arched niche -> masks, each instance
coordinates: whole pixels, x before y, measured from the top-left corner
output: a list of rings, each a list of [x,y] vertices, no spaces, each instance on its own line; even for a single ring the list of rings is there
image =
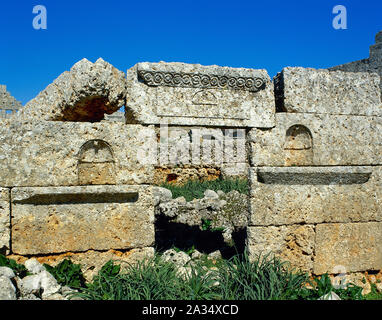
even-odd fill
[[[287,130],[286,135],[284,147],[285,159],[285,164],[288,166],[305,166],[313,164],[313,141],[311,132],[308,128],[299,124],[297,124],[292,126]]]
[[[96,139],[94,140],[90,140],[82,145],[78,154],[78,181],[79,185],[92,185],[111,184],[115,184],[115,164],[113,152],[111,146],[103,140]]]

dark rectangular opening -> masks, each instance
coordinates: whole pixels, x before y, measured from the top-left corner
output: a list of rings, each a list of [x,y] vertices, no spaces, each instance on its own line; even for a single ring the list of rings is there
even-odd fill
[[[123,203],[136,202],[138,199],[138,192],[133,192],[111,193],[104,192],[104,193],[82,193],[42,194],[37,194],[30,197],[26,199],[13,201],[14,204],[21,204],[44,205],[76,204],[97,203]]]

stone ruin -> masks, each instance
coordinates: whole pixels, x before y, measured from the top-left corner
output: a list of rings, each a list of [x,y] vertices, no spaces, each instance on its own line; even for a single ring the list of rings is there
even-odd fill
[[[158,203],[156,185],[166,181],[180,183],[188,179],[211,179],[236,176],[247,177],[250,185],[245,245],[251,256],[270,251],[295,266],[312,274],[362,273],[377,274],[382,268],[382,32],[379,32],[367,59],[327,69],[286,67],[271,81],[266,70],[194,65],[182,63],[138,63],[125,74],[101,59],[93,63],[85,59],[75,64],[70,71],[65,72],[10,119],[0,121],[0,251],[21,262],[32,256],[42,262],[54,264],[67,257],[82,265],[86,272],[91,272],[110,259],[129,262],[154,254],[156,239],[155,214]],[[124,122],[104,121],[105,117],[114,115],[123,105],[125,109]],[[231,142],[233,146],[230,152],[222,151]]]
[[[12,115],[18,112],[18,110],[22,108],[22,106],[21,102],[17,101],[7,90],[5,85],[0,85],[0,118],[8,118],[12,117]]]

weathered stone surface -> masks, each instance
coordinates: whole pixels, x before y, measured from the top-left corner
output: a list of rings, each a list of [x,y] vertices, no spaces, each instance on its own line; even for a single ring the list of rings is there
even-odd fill
[[[183,167],[156,167],[154,175],[154,183],[158,185],[165,183],[170,183],[178,185],[182,185],[191,180],[208,181],[215,180],[219,178],[221,172],[219,168],[210,167],[190,166],[191,165]]]
[[[215,191],[211,190],[206,190],[204,193],[204,197],[207,198],[214,199],[218,199],[219,197],[217,193]]]
[[[326,166],[367,165],[382,165],[382,141],[380,132],[382,131],[382,117],[374,117],[316,114],[306,114],[276,113],[277,126],[272,129],[252,129],[249,134],[250,149],[250,161],[252,166]]]
[[[43,269],[41,272],[31,275],[29,275],[21,279],[17,277],[16,282],[22,298],[28,300],[35,300],[34,297],[38,298],[41,294],[41,298],[45,300],[45,299],[50,300],[54,299],[54,295],[58,295],[61,290],[61,287],[51,273]]]
[[[15,277],[15,275],[14,271],[10,268],[2,266],[0,268],[0,277],[6,277],[10,279]]]
[[[10,217],[9,194],[9,189],[4,188],[0,188],[0,254],[3,250],[3,253],[10,249]]]
[[[379,32],[375,38],[375,44],[370,47],[370,51],[369,58],[340,65],[329,68],[328,70],[333,71],[342,71],[352,73],[367,72],[379,75],[380,79],[380,92],[382,95],[382,45],[381,36],[382,32]]]
[[[316,226],[316,243],[314,263],[314,274],[332,273],[335,268],[339,266],[343,266],[347,272],[355,272],[367,270],[378,270],[382,269],[382,249],[380,245],[382,241],[382,223],[378,222],[366,222],[368,223],[332,224],[321,224]]]
[[[151,246],[154,241],[154,209],[151,188],[147,186],[85,186],[81,187],[51,187],[29,188],[12,188],[12,251],[17,254],[26,255],[43,254],[93,250],[127,249]]]
[[[43,300],[69,300],[67,299],[62,295],[58,293],[53,293],[55,294],[51,294],[43,297]]]
[[[38,262],[35,258],[31,258],[24,262],[25,266],[29,273],[34,274],[38,274],[44,271],[46,271],[45,267]]]
[[[376,43],[370,47],[370,64],[372,68],[382,68],[382,45],[381,36],[382,32],[379,32],[376,36]],[[382,78],[382,76],[381,69],[380,71],[379,69],[379,73]]]
[[[29,275],[21,279],[17,278],[17,285],[20,292],[21,296],[26,296],[30,295],[39,294],[41,287],[41,278],[39,274],[34,274],[36,275]]]
[[[44,299],[57,294],[60,292],[61,288],[62,287],[58,284],[56,279],[47,271],[43,271],[39,273],[39,274],[41,281],[41,287],[43,291],[42,294],[42,298]]]
[[[16,116],[21,119],[34,119],[64,121],[99,121],[103,119],[105,113],[110,114],[118,110],[125,104],[126,96],[126,84],[125,73],[116,69],[111,65],[100,58],[94,63],[84,59],[78,62],[71,68],[70,72],[65,72],[61,75],[35,98],[27,103],[23,109]]]
[[[251,224],[260,226],[269,225],[284,225],[302,223],[313,224],[327,222],[355,222],[382,221],[382,208],[380,204],[382,197],[382,167],[374,167],[265,167],[253,168],[250,175],[251,191],[250,209],[251,215]]]
[[[230,164],[224,164],[221,168],[221,178],[224,179],[247,179],[248,177],[249,168],[250,168],[248,163],[234,163]]]
[[[22,106],[21,102],[15,99],[7,90],[5,85],[0,85],[0,118],[9,118],[20,109],[22,108]]]
[[[172,192],[168,189],[156,186],[154,186],[152,187],[155,205],[156,207],[159,203],[164,202],[162,203],[172,200]]]
[[[256,126],[265,127],[272,127],[274,123],[274,116],[275,108],[273,94],[273,86],[266,71],[240,68],[233,68],[180,63],[149,63],[145,62],[136,65],[127,71],[128,87],[128,99],[126,107],[126,117],[127,123],[136,123],[157,124],[166,122],[178,125],[210,125],[217,126],[250,127]]]
[[[65,259],[70,259],[75,264],[79,264],[86,280],[91,281],[98,272],[109,260],[113,260],[116,264],[120,264],[122,270],[127,266],[145,258],[149,258],[154,256],[154,248],[150,247],[143,248],[135,248],[137,249],[119,251],[117,250],[109,250],[104,252],[91,250],[84,252],[75,253],[73,252],[44,256],[36,256],[36,258],[41,264],[45,263],[52,266],[56,266]],[[19,263],[23,263],[29,258],[17,255],[8,256]]]
[[[368,58],[367,58],[365,59],[364,59],[348,63],[328,68],[329,71],[334,71],[353,72],[369,72],[371,69],[370,62]]]
[[[125,125],[121,123],[89,123],[34,121],[18,122],[20,121],[3,120],[0,124],[0,186],[66,186],[82,184],[140,184],[150,182],[153,177],[154,168],[141,162],[142,158],[140,152],[143,145],[149,143],[141,139],[141,130],[145,130],[141,125]],[[106,153],[109,157],[101,156]]]
[[[271,253],[284,261],[289,261],[293,267],[295,267],[305,271],[311,271],[313,267],[313,257],[315,245],[315,229],[313,225],[293,225],[289,226],[248,227],[248,238],[247,242],[250,259],[253,259],[261,254],[262,255]]]
[[[318,69],[295,67],[287,67],[275,77],[275,94],[277,98],[277,108],[286,112],[299,113],[317,113],[347,115],[355,115],[382,116],[382,108],[381,93],[379,89],[381,80],[377,73],[365,72],[352,73],[339,71],[331,71],[322,69]]]
[[[185,252],[181,251],[178,252],[173,249],[169,249],[162,254],[161,258],[166,262],[170,262],[174,264],[178,267],[182,267],[186,265],[191,259],[191,257],[187,254]]]
[[[38,298],[36,295],[32,294],[26,294],[28,295],[21,296],[17,299],[20,300],[24,301],[22,300],[33,301],[31,300],[35,301],[39,301],[43,299]]]
[[[8,277],[2,276],[0,276],[0,301],[3,300],[16,300],[16,290],[11,281]]]

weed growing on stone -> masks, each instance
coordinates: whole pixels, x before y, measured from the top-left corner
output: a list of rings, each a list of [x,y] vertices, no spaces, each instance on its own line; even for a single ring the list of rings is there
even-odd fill
[[[73,264],[73,262],[68,259],[65,259],[56,266],[54,267],[44,264],[45,269],[52,274],[60,285],[69,287],[77,289],[85,286],[85,279],[82,273],[80,264]]]
[[[7,267],[13,270],[16,275],[22,278],[26,276],[28,274],[27,270],[24,265],[16,263],[16,261],[12,259],[10,259],[1,254],[0,255],[0,267]]]

